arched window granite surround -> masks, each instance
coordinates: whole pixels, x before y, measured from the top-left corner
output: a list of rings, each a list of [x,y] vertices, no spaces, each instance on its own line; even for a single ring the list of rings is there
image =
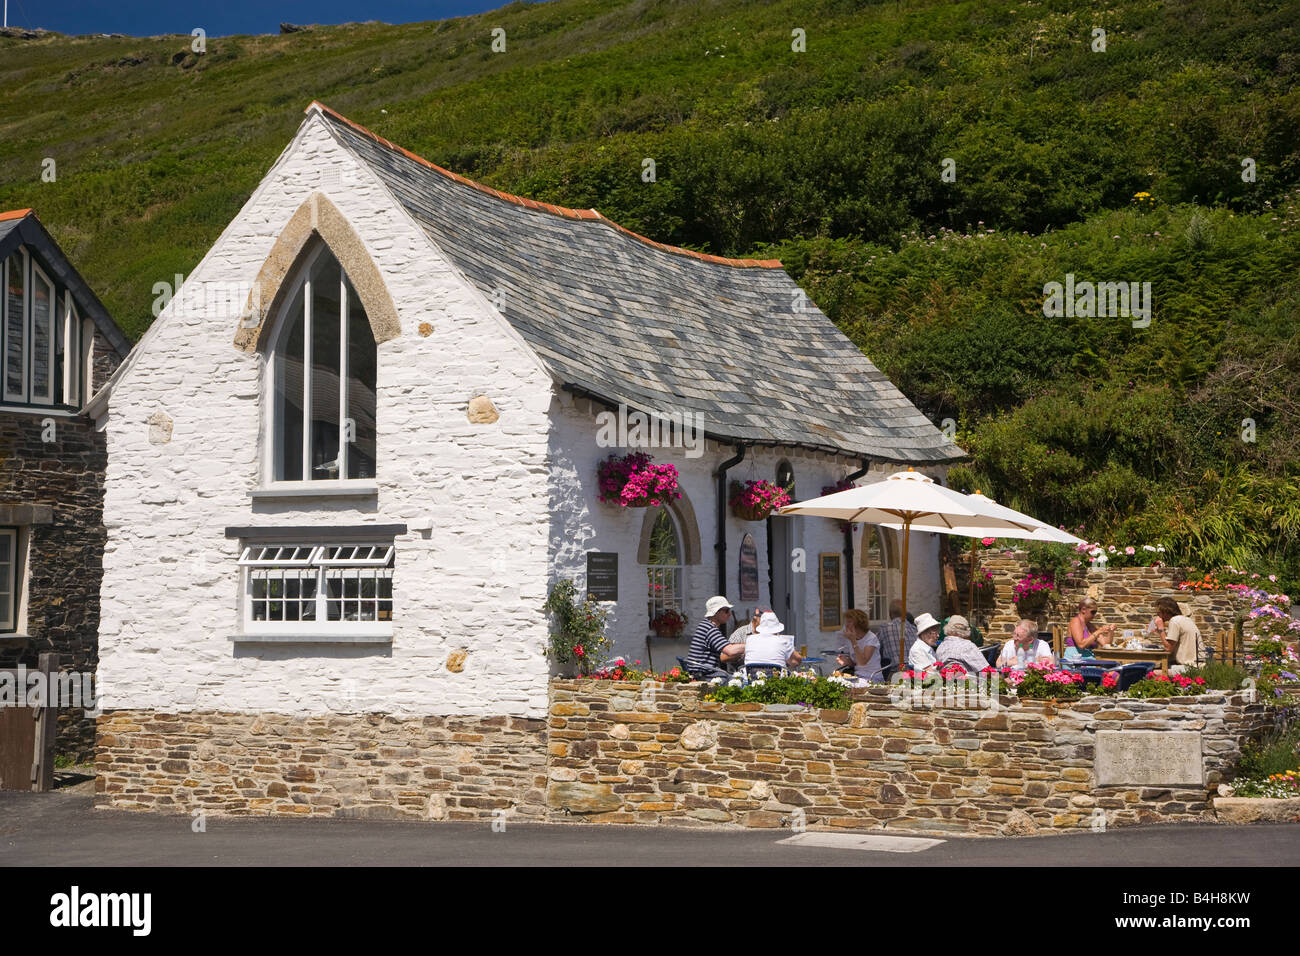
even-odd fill
[[[693,506],[683,490],[680,498],[669,501],[663,506],[671,511],[676,522],[676,527],[680,534],[681,558],[683,565],[693,565],[701,563],[701,549],[699,531]],[[645,508],[640,535],[637,560],[640,565],[649,564],[652,534],[660,509],[656,507]]]
[[[292,284],[285,282],[294,272],[305,252],[310,252],[313,236],[324,242],[347,275],[364,307],[377,345],[400,336],[401,329],[395,307],[381,274],[352,226],[328,198],[318,192],[313,194],[299,207],[281,233],[258,273],[235,335],[234,345],[240,350],[251,354],[263,347],[271,324],[267,319],[278,315],[286,297],[294,292]]]

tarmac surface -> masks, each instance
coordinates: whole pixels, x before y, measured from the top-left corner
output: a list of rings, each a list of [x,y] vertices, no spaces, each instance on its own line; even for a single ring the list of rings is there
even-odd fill
[[[506,823],[497,833],[491,823],[439,823],[206,816],[204,832],[194,832],[191,816],[93,809],[89,783],[48,793],[0,792],[0,866],[493,866],[498,865],[787,866],[1293,866],[1300,857],[1300,824],[1262,824],[1240,827],[1211,824],[1168,824],[1035,837],[929,839],[891,832],[760,831],[615,825]]]

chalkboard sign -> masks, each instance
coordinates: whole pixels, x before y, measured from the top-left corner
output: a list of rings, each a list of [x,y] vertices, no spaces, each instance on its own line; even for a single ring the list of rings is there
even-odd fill
[[[841,555],[837,553],[819,553],[820,626],[820,630],[838,630],[842,625],[841,606],[842,602],[841,591]]]
[[[758,556],[753,536],[746,533],[742,538],[739,551],[739,600],[744,601],[757,601],[759,597]]]
[[[614,552],[587,552],[587,571],[586,578],[588,599],[599,601],[618,601],[618,554]]]

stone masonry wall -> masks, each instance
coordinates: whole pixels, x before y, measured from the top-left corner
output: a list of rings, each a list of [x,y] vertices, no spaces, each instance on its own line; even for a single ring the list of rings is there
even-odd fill
[[[595,680],[555,680],[548,721],[501,717],[397,719],[380,715],[300,717],[221,713],[170,715],[117,711],[100,718],[98,806],[261,815],[378,816],[424,819],[492,819],[495,812],[530,820],[774,828],[791,825],[800,815],[809,827],[880,828],[909,832],[991,834],[1090,828],[1101,810],[1108,826],[1212,818],[1208,796],[1229,774],[1241,741],[1261,731],[1269,720],[1263,706],[1223,692],[1159,702],[1094,697],[1063,705],[1002,698],[997,712],[967,709],[901,710],[891,704],[886,688],[861,693],[849,711],[703,702],[698,684],[650,688]],[[1190,787],[1097,786],[1093,746],[1097,730],[1182,730],[1202,733],[1204,784]]]
[[[60,658],[60,671],[95,671],[98,663],[97,639],[105,530],[102,522],[103,488],[106,459],[105,438],[86,419],[21,414],[0,414],[0,525],[15,524],[25,526],[30,538],[26,553],[27,607],[24,621],[19,619],[18,633],[28,635],[26,642],[11,637],[0,643],[0,667],[24,666],[34,669],[42,652],[56,652]],[[93,759],[95,726],[80,710],[60,711],[56,752],[81,762]],[[48,509],[49,521],[31,520],[34,505]],[[52,441],[42,441],[51,434],[42,421],[52,422]]]
[[[1161,596],[1171,596],[1197,624],[1207,642],[1219,631],[1233,628],[1234,610],[1228,591],[1187,592],[1178,590],[1177,585],[1196,573],[1170,566],[1091,570],[1050,604],[1040,618],[1040,623],[1067,627],[1082,597],[1092,594],[1101,604],[1095,620],[1098,625],[1116,623],[1121,633],[1124,629],[1143,630],[1154,615],[1154,601]],[[993,592],[978,599],[975,620],[992,637],[1007,640],[1020,617],[1012,598],[1014,584],[1029,570],[1024,552],[986,551],[980,555],[980,569],[993,572]],[[960,560],[956,564],[960,600],[964,610],[968,593],[969,562]]]
[[[507,809],[513,817],[545,817],[545,721],[524,718],[490,717],[398,719],[380,715],[290,716],[267,714],[210,713],[173,715],[118,711],[101,717],[97,769],[97,803],[102,806],[188,813],[195,809],[233,815],[320,816],[457,820],[491,817],[493,810]]]

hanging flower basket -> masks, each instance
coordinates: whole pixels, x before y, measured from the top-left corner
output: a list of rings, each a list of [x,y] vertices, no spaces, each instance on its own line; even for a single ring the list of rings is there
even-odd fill
[[[773,482],[766,480],[749,480],[743,486],[738,482],[731,482],[730,504],[734,515],[741,520],[750,521],[763,521],[774,511],[791,503],[791,498],[785,489]]]
[[[1018,610],[1023,614],[1034,614],[1044,610],[1057,586],[1053,576],[1030,572],[1017,581],[1013,588],[1012,598]]]
[[[678,487],[678,472],[672,464],[656,465],[647,453],[632,453],[624,456],[612,455],[598,465],[599,501],[626,507],[656,507],[681,496]]]

